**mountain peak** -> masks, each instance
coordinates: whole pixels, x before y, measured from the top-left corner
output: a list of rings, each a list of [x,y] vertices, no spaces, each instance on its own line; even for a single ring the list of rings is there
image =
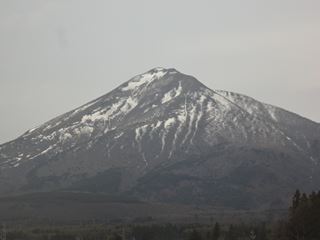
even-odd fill
[[[173,68],[168,68],[168,69],[160,67],[156,67],[142,74],[137,75],[119,87],[122,92],[127,92],[131,91],[135,92],[142,89],[159,88],[167,88],[165,89],[176,88],[180,84],[182,84],[182,87],[188,89],[191,87],[194,91],[196,85],[198,87],[200,86],[205,86],[195,78],[191,76],[183,74]]]

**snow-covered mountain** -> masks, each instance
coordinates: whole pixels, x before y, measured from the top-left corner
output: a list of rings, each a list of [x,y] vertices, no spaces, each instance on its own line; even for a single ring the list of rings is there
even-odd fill
[[[0,146],[0,194],[6,194],[36,191],[71,190],[129,194],[141,197],[146,200],[171,202],[198,203],[238,207],[258,207],[282,204],[296,187],[307,190],[320,188],[320,125],[295,114],[236,93],[209,89],[193,77],[181,73],[174,69],[155,68],[130,80],[111,92],[95,100],[27,132],[15,140]]]

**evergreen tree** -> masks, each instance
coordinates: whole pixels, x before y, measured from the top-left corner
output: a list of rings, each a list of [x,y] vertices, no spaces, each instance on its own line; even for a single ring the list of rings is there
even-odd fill
[[[266,240],[268,239],[267,236],[268,235],[267,232],[266,224],[264,223],[260,224],[256,229],[257,239],[262,240]]]
[[[201,234],[195,229],[194,228],[190,235],[189,240],[202,240]]]
[[[218,240],[220,236],[220,226],[218,222],[216,222],[212,233],[212,240]]]
[[[228,232],[226,233],[225,240],[236,240],[236,233],[234,228],[232,224],[229,226]]]
[[[301,196],[299,189],[298,191],[297,189],[294,195],[292,200],[292,204],[291,211],[295,211],[299,205]]]

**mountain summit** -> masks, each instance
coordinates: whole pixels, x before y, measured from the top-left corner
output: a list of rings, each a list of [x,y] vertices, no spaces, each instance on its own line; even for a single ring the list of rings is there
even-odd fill
[[[181,73],[174,69],[155,68],[145,73],[136,76],[109,93],[99,98],[27,132],[15,140],[0,146],[0,193],[4,195],[16,193],[59,190],[69,191],[99,192],[137,196],[146,201],[154,201],[195,204],[206,204],[239,208],[260,208],[286,204],[287,197],[297,188],[305,190],[317,189],[320,185],[320,125],[297,115],[276,107],[262,103],[244,95],[220,90],[211,90],[193,77]]]

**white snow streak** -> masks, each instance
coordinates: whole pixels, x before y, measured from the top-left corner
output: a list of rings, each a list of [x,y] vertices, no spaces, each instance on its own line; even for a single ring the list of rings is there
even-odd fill
[[[171,158],[173,154],[173,153],[176,149],[176,144],[178,140],[179,135],[181,132],[186,122],[186,117],[188,116],[186,116],[184,111],[180,112],[178,114],[178,119],[179,125],[175,133],[172,145],[172,148],[169,154],[169,158]]]
[[[268,105],[266,105],[266,107],[268,111],[269,114],[273,120],[278,121],[277,117],[276,116],[276,108],[272,106]]]
[[[185,137],[182,142],[182,145],[185,144],[185,143],[188,139],[191,134],[192,134],[192,130],[193,124],[195,120],[196,116],[196,106],[192,105],[192,108],[189,113],[189,121],[188,130],[185,136]]]
[[[196,135],[196,134],[198,130],[199,123],[203,115],[203,102],[205,101],[206,97],[202,95],[200,98],[200,111],[197,115],[197,118],[195,122],[195,129],[192,137],[190,141],[191,143],[192,144],[193,144],[193,140]]]
[[[163,152],[166,144],[166,141],[165,140],[170,127],[175,124],[176,119],[174,117],[167,119],[164,123],[164,128],[161,139],[162,144],[161,151],[162,152]]]
[[[148,125],[143,125],[145,126],[140,127],[135,130],[135,139],[138,145],[139,152],[141,153],[143,161],[144,161],[146,168],[149,164],[145,156],[145,152],[144,154],[142,147],[142,142],[143,136],[144,136],[148,129]]]

